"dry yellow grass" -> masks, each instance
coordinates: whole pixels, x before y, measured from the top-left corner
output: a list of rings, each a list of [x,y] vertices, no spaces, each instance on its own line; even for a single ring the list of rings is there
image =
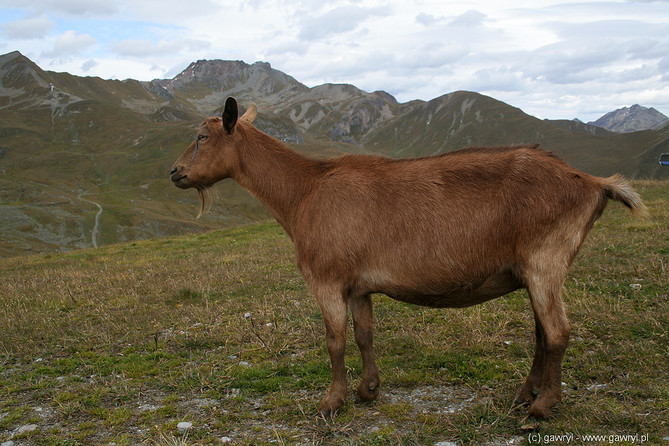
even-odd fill
[[[318,419],[316,405],[329,383],[330,373],[320,313],[294,266],[291,242],[274,222],[192,236],[109,246],[98,249],[0,260],[0,367],[0,442],[10,440],[39,445],[114,444],[221,444],[221,437],[230,437],[235,444],[431,444],[449,440],[461,444],[508,444],[511,440],[529,442],[531,435],[640,434],[656,444],[669,434],[669,373],[667,369],[669,313],[669,182],[636,182],[652,213],[647,220],[633,220],[621,206],[611,205],[591,233],[567,280],[565,294],[574,331],[564,366],[564,400],[553,419],[529,424],[524,410],[511,404],[515,390],[528,372],[533,352],[533,320],[524,291],[475,307],[456,310],[437,310],[406,305],[382,296],[375,296],[376,353],[382,375],[381,399],[371,404],[356,404],[351,395],[334,424]],[[361,362],[351,335],[347,352],[351,390],[360,378]],[[175,428],[180,420],[194,423],[185,435]],[[35,423],[37,430],[18,433],[19,427]]]

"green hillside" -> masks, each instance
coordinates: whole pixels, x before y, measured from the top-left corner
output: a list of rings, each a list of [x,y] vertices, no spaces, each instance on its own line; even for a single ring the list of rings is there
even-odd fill
[[[262,130],[302,152],[317,157],[335,156],[344,153],[374,153],[397,157],[433,155],[471,145],[502,145],[539,142],[582,170],[602,176],[619,172],[631,178],[669,178],[669,169],[658,166],[659,153],[669,152],[669,128],[624,134],[616,134],[582,124],[538,120],[503,102],[472,92],[454,92],[427,102],[417,101],[402,104],[383,91],[367,93],[351,85],[327,84],[309,88],[265,63],[246,64],[240,61],[197,61],[173,79],[148,82],[108,80],[45,71],[17,52],[0,56],[0,257],[58,251],[228,227],[264,219],[270,215],[250,194],[227,181],[218,186],[219,196],[210,213],[196,222],[194,218],[198,204],[195,192],[175,189],[167,177],[172,164],[188,145],[204,116],[220,113],[225,97],[235,95],[243,108],[256,101],[260,113],[255,123]]]
[[[3,88],[8,77],[13,79],[12,88],[22,88],[23,93],[12,97],[13,104],[0,110],[0,256],[93,246],[92,233],[98,203],[104,208],[99,220],[97,245],[164,236],[246,223],[268,215],[247,193],[225,186],[220,189],[226,195],[226,210],[217,211],[198,222],[194,220],[196,197],[174,189],[168,178],[169,167],[190,142],[199,120],[163,121],[168,105],[135,81],[107,81],[97,78],[80,78],[64,73],[43,72],[21,55],[3,64]],[[189,118],[188,111],[180,116]]]
[[[379,152],[397,156],[419,156],[442,153],[469,146],[511,145],[540,143],[544,149],[554,151],[574,166],[589,173],[607,177],[616,171],[632,178],[669,178],[669,169],[663,169],[656,161],[669,145],[669,126],[660,131],[635,132],[630,134],[617,134],[580,124],[567,125],[531,117],[518,109],[486,96],[470,92],[455,92],[425,103],[406,114],[387,122],[384,126],[366,135],[365,146]]]
[[[352,393],[361,377],[361,361],[349,326],[347,358],[350,394],[335,422],[326,422],[317,416],[318,402],[330,383],[330,367],[319,308],[296,270],[290,240],[276,223],[268,222],[193,235],[127,243],[69,252],[0,259],[3,288],[0,298],[0,443],[47,445],[149,444],[170,445],[218,445],[225,436],[234,444],[419,445],[447,442],[483,445],[528,444],[526,439],[572,433],[579,445],[584,435],[604,435],[604,440],[593,444],[633,444],[629,441],[609,441],[610,435],[637,436],[636,444],[660,444],[668,431],[669,369],[665,366],[669,343],[669,282],[666,269],[669,253],[669,182],[634,182],[649,208],[649,219],[634,220],[623,206],[613,202],[591,232],[565,283],[565,297],[573,332],[564,365],[563,403],[557,406],[555,418],[540,422],[526,419],[526,408],[512,404],[515,391],[530,369],[534,346],[534,325],[526,292],[519,292],[472,308],[438,310],[404,304],[380,295],[375,296],[375,350],[382,381],[379,400],[369,404],[355,403]],[[179,422],[193,423],[186,432],[176,429]]]

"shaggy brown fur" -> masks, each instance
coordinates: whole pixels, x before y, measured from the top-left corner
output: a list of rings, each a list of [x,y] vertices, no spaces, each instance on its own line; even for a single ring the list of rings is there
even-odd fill
[[[297,264],[323,312],[327,344],[332,364],[333,381],[319,408],[322,414],[332,417],[341,406],[347,389],[344,354],[348,305],[353,316],[355,338],[363,359],[363,376],[357,392],[362,401],[376,398],[380,381],[372,349],[372,293],[381,293],[406,302],[434,307],[463,307],[482,303],[523,287],[528,290],[536,323],[536,352],[530,373],[517,396],[530,404],[529,415],[547,418],[553,406],[561,400],[561,366],[570,331],[561,292],[567,271],[589,230],[604,210],[609,199],[620,201],[638,215],[646,211],[637,193],[619,176],[600,178],[583,173],[535,146],[471,148],[433,157],[399,160],[373,156],[349,156],[323,161],[304,157],[251,125],[257,110],[253,104],[238,121],[236,100],[228,98],[222,117],[207,118],[200,128],[197,138],[172,167],[171,179],[178,188],[198,188],[205,210],[204,192],[221,179],[232,178],[259,198],[269,209],[294,242]]]

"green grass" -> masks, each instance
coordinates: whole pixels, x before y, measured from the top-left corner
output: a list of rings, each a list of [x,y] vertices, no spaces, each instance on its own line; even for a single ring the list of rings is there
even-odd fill
[[[565,283],[565,294],[574,333],[564,362],[564,400],[553,419],[540,422],[525,419],[525,409],[512,405],[514,393],[529,370],[534,347],[532,314],[524,291],[479,306],[455,310],[437,310],[408,305],[375,295],[375,349],[382,380],[381,398],[370,404],[355,403],[352,393],[361,377],[361,362],[350,330],[348,339],[347,362],[351,393],[337,419],[331,424],[317,417],[317,405],[331,378],[320,311],[294,266],[291,242],[276,223],[271,222],[190,236],[104,246],[99,249],[0,259],[0,441],[29,442],[36,445],[159,444],[221,444],[221,437],[230,437],[237,444],[431,445],[444,440],[460,444],[498,444],[562,434],[647,435],[648,444],[660,444],[669,433],[669,369],[665,366],[669,355],[669,273],[669,182],[636,182],[652,213],[648,220],[635,220],[620,206],[612,203],[590,234]],[[180,433],[175,426],[183,420],[194,424],[187,433]],[[18,427],[36,423],[37,430],[18,434]]]

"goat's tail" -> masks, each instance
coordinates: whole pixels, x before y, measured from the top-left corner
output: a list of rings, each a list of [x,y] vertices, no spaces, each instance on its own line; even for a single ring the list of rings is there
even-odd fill
[[[607,178],[602,178],[603,191],[606,197],[623,203],[635,216],[642,217],[646,217],[648,213],[647,209],[640,196],[628,183],[621,175],[617,174]]]

